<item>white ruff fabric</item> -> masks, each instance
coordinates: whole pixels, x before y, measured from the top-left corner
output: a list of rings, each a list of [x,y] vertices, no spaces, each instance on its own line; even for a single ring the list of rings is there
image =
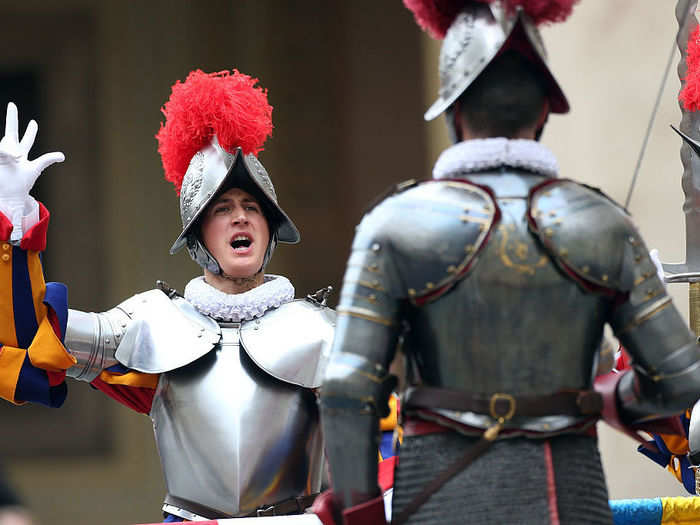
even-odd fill
[[[234,322],[253,319],[261,316],[268,310],[290,301],[294,298],[294,288],[290,281],[285,277],[277,275],[265,275],[264,284],[240,294],[228,294],[217,289],[208,284],[202,276],[196,278],[190,281],[185,288],[184,296],[199,312],[219,320]]]
[[[540,174],[552,177],[556,177],[559,171],[558,162],[552,153],[545,147],[536,141],[523,139],[489,138],[470,140],[458,143],[448,148],[441,153],[433,169],[433,175],[434,179],[448,178],[459,174],[483,171],[489,169],[504,166],[525,169]]]

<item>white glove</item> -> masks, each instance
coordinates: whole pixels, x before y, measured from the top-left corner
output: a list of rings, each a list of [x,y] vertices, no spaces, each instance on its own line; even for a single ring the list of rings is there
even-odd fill
[[[657,274],[662,283],[665,283],[664,276],[664,272],[662,264],[660,260],[658,250],[654,248],[654,249],[650,250],[649,255],[657,270]]]
[[[17,107],[10,102],[7,108],[5,128],[5,134],[0,141],[0,210],[12,221],[13,229],[10,240],[17,242],[22,238],[25,228],[30,227],[26,216],[35,216],[38,221],[38,206],[36,202],[28,193],[43,170],[55,162],[62,162],[65,158],[62,152],[56,152],[45,154],[32,161],[28,161],[28,154],[34,142],[38,128],[37,123],[33,120],[29,123],[21,141],[18,140],[18,126]]]

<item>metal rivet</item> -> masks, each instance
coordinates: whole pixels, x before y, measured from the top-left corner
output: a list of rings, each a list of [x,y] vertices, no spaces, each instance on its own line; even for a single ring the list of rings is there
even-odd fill
[[[468,223],[469,221],[469,217],[464,215],[460,216],[461,223]]]
[[[201,333],[200,331],[197,335],[197,337],[201,338],[203,335],[202,331]]]
[[[447,271],[448,273],[452,273],[456,271],[456,267],[454,265],[450,265],[449,267],[448,265]]]
[[[425,286],[426,286],[427,289],[431,289],[434,288],[434,283],[430,282],[427,282]]]
[[[378,268],[378,264],[374,263],[373,263],[369,265],[369,269],[373,271],[376,271]]]
[[[368,297],[368,299],[371,303],[375,303],[377,299],[376,300],[376,295],[372,294],[371,293]]]
[[[121,325],[122,328],[124,328],[128,325],[127,324],[126,322],[122,322]]]
[[[636,262],[640,262],[642,260],[642,256],[638,254],[638,255],[635,256],[635,260]]]
[[[474,250],[474,246],[472,245],[466,245],[465,247],[465,251],[468,253],[472,253]]]
[[[489,205],[485,205],[483,208],[484,211],[488,213],[492,211],[491,207]]]
[[[6,253],[1,256],[3,257],[1,257],[4,262],[8,262],[10,259],[10,255]]]
[[[9,251],[10,249],[10,244],[6,243],[3,243],[2,248],[5,251]]]
[[[589,266],[585,266],[582,268],[582,272],[584,273],[588,273],[590,271],[590,267]]]
[[[564,248],[562,248],[559,253],[561,255],[559,256],[566,257],[568,254],[568,250]]]
[[[105,344],[110,344],[110,339],[105,339]]]
[[[372,243],[371,249],[372,251],[377,252],[379,251],[381,247],[379,243],[374,243],[373,245]]]
[[[604,281],[608,281],[608,277],[609,278],[607,274],[603,274],[605,275],[602,275],[601,279]]]
[[[412,289],[412,288],[408,290],[408,294],[411,296],[415,296],[416,294],[416,293],[415,289]]]

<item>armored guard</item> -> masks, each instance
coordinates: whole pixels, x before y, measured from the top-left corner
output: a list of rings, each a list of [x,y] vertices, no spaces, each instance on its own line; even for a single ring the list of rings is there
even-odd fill
[[[599,191],[560,177],[555,157],[537,142],[549,113],[566,113],[569,104],[548,68],[535,22],[564,19],[573,2],[408,2],[421,21],[438,34],[447,30],[440,59],[441,91],[426,120],[444,113],[455,144],[442,153],[434,167],[432,180],[405,185],[369,212],[359,225],[347,266],[338,312],[338,327],[322,392],[322,416],[333,488],[317,507],[325,522],[384,523],[384,511],[376,480],[377,419],[386,414],[386,398],[396,382],[387,371],[399,346],[407,362],[409,388],[403,399],[403,438],[394,485],[392,523],[612,523],[593,424],[602,415],[630,433],[640,421],[682,411],[700,395],[700,349],[664,289],[642,239],[626,212]],[[635,359],[635,369],[611,377],[601,393],[593,389],[596,362],[606,322]]]
[[[185,248],[205,274],[190,281],[182,296],[162,282],[157,289],[135,295],[105,313],[89,313],[66,309],[64,288],[43,282],[39,257],[44,240],[47,211],[26,194],[43,167],[62,158],[60,153],[29,164],[25,159],[36,129],[31,124],[22,142],[17,139],[17,109],[11,104],[8,109],[6,136],[0,144],[0,220],[5,229],[14,275],[27,275],[7,286],[16,297],[34,292],[37,305],[14,302],[13,321],[35,315],[33,331],[27,322],[2,335],[2,342],[15,348],[17,361],[0,360],[0,375],[13,385],[0,393],[13,402],[40,401],[57,407],[65,396],[64,376],[86,381],[129,407],[151,416],[168,492],[163,509],[168,521],[194,521],[231,517],[303,513],[321,487],[323,449],[315,390],[320,387],[333,335],[336,314],[324,304],[326,291],[295,301],[293,285],[285,277],[263,273],[278,242],[298,243],[299,230],[279,205],[271,179],[256,156],[272,128],[270,104],[258,81],[236,71],[208,74],[194,70],[184,83],[177,82],[164,109],[166,119],[157,136],[166,176],[179,193],[183,228],[170,253]],[[2,199],[15,186],[20,186],[19,199]]]

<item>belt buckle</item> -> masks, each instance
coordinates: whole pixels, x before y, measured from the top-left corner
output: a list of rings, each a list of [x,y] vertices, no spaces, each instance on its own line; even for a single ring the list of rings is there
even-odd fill
[[[516,409],[516,400],[512,395],[503,393],[494,393],[491,397],[489,403],[489,411],[491,416],[501,424],[511,419],[515,413]],[[504,415],[496,411],[496,406],[499,401],[508,401],[508,408]]]
[[[271,505],[265,508],[260,508],[256,510],[256,517],[274,516],[275,505]]]

